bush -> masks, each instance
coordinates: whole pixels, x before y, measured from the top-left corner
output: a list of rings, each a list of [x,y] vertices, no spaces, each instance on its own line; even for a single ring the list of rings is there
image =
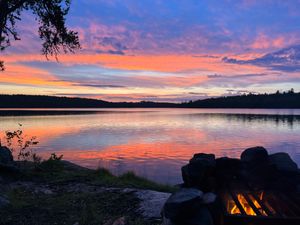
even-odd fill
[[[48,160],[46,160],[42,161],[37,167],[39,169],[44,170],[42,171],[57,172],[63,170],[64,166],[62,162],[63,155],[58,156],[54,153],[53,152]]]
[[[26,136],[21,128],[23,124],[19,124],[19,129],[18,129],[14,131],[5,131],[5,135],[3,139],[4,139],[6,145],[10,150],[12,153],[17,152],[17,154],[18,160],[23,161],[34,161],[32,162],[38,161],[39,157],[33,151],[32,146],[34,146],[38,144],[37,137],[33,136],[29,138]],[[2,144],[0,139],[0,146]]]

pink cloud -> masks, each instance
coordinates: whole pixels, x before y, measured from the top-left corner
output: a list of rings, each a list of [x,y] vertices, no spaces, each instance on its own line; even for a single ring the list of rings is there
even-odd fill
[[[271,51],[271,50],[283,48],[296,43],[298,42],[296,41],[300,39],[294,34],[290,34],[282,35],[275,37],[271,37],[262,32],[260,32],[254,40],[253,43],[250,44],[250,48],[254,49],[255,50],[262,50]]]

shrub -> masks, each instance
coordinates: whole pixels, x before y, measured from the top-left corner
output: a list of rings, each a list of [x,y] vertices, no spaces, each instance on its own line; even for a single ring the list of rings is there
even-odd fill
[[[5,140],[6,144],[6,145],[10,150],[13,154],[14,153],[16,152],[18,159],[18,160],[25,161],[31,161],[35,162],[39,158],[33,150],[32,147],[33,146],[37,145],[39,143],[36,136],[33,136],[29,138],[26,136],[21,128],[23,124],[19,124],[19,129],[18,129],[14,131],[5,131],[5,135],[3,139]],[[0,142],[1,144],[1,139]]]
[[[58,156],[54,153],[52,153],[49,159],[45,160],[40,163],[39,164],[38,168],[44,171],[55,172],[62,171],[64,166],[62,162],[63,155]]]

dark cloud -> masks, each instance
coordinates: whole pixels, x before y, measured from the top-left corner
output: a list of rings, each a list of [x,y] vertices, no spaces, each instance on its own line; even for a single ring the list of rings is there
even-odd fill
[[[81,86],[88,87],[103,88],[126,88],[126,86],[118,85],[102,84],[97,84],[81,83],[75,83],[77,84],[72,84],[72,86]]]
[[[219,56],[211,55],[194,55],[191,57],[198,58],[219,58]]]
[[[270,74],[260,73],[258,74],[248,74],[232,75],[223,75],[219,74],[207,75],[207,78],[212,79],[236,79],[245,78],[249,78],[254,77],[252,78],[258,77],[267,76]]]
[[[207,96],[207,93],[199,92],[188,92],[189,95],[196,95]]]
[[[214,74],[212,75],[207,75],[207,78],[213,79],[216,78],[221,78],[226,77],[226,76],[218,74]]]
[[[77,97],[81,97],[90,98],[97,97],[100,95],[98,94],[82,93],[78,94],[79,93],[56,93],[53,95],[58,96],[68,96]]]
[[[108,51],[100,50],[96,50],[95,52],[99,54],[105,54],[120,55],[125,55],[125,52],[124,52],[120,50],[106,50]]]
[[[225,57],[222,59],[224,63],[241,64],[239,65],[248,64],[270,68],[270,69],[275,70],[287,72],[293,72],[300,71],[300,45],[295,45],[290,47],[282,49],[278,51],[270,53],[258,58],[249,60],[239,60],[232,58]]]
[[[97,50],[97,53],[105,53],[119,55],[125,55],[125,53],[124,51],[128,50],[128,47],[121,43],[121,41],[114,37],[103,37],[101,38],[97,38],[99,41],[99,45],[106,48],[111,48],[108,50]]]
[[[103,37],[102,39],[101,37],[100,44],[103,46],[111,46],[116,49],[121,50],[127,50],[128,48],[122,44],[119,40],[113,37]]]

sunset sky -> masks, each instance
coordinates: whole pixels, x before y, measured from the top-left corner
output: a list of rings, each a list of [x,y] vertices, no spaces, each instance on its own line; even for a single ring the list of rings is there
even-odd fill
[[[240,0],[130,0],[74,0],[67,18],[68,27],[78,32],[82,48],[74,54],[60,55],[57,63],[54,58],[48,61],[41,54],[41,42],[38,37],[37,30],[38,25],[30,13],[23,13],[21,22],[16,24],[22,40],[13,42],[11,46],[1,53],[0,59],[5,61],[6,70],[0,73],[0,94],[36,94],[60,96],[73,96],[95,98],[111,101],[138,101],[143,100],[179,102],[217,96],[250,93],[260,93],[282,91],[293,88],[300,92],[300,0]]]

